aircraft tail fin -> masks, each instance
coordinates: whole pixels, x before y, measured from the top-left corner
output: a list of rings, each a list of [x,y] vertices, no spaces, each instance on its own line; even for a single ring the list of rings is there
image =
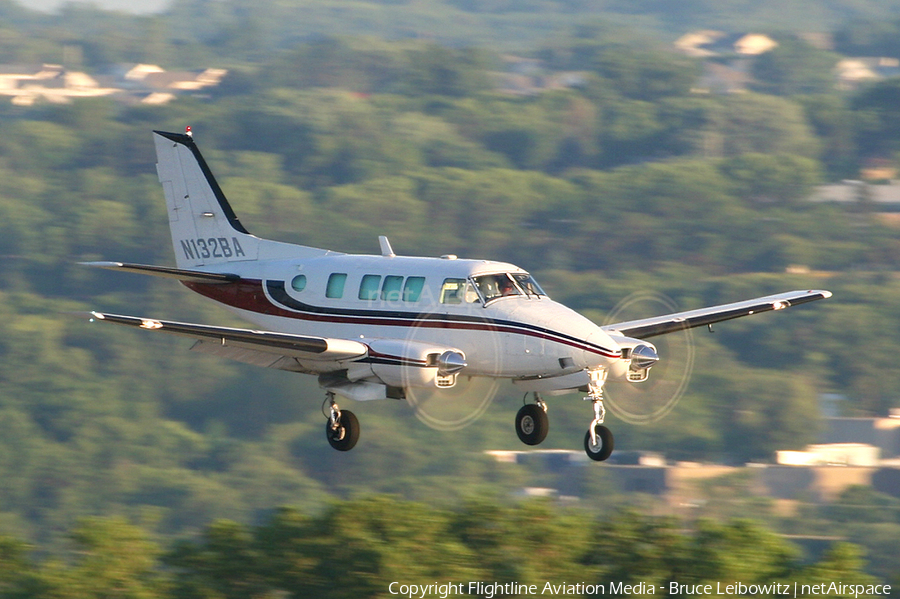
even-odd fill
[[[187,269],[269,258],[307,257],[322,254],[325,250],[261,239],[250,234],[239,220],[199,150],[192,136],[188,134],[154,131],[158,176],[164,190],[177,267]]]

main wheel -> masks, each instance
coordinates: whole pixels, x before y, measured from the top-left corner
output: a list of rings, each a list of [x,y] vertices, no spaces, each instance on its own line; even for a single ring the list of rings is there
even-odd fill
[[[360,429],[357,417],[350,410],[341,410],[340,417],[337,428],[333,429],[330,421],[326,423],[326,434],[329,444],[335,449],[339,451],[349,451],[355,446],[358,440]]]
[[[612,453],[614,446],[614,440],[613,435],[607,427],[599,424],[595,426],[595,431],[597,442],[595,446],[592,442],[590,430],[586,432],[584,444],[585,450],[589,458],[595,461],[605,461]]]
[[[539,445],[546,437],[549,430],[549,420],[547,414],[543,408],[536,404],[525,404],[518,412],[516,416],[516,431],[519,438],[522,442],[528,445]]]

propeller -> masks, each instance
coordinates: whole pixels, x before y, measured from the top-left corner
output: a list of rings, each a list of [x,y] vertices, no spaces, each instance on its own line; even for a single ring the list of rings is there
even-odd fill
[[[648,381],[632,383],[609,380],[604,386],[606,403],[612,413],[624,421],[635,424],[647,424],[658,421],[671,411],[686,392],[693,369],[695,350],[692,329],[686,329],[650,339],[657,352],[647,346],[637,346],[633,359],[652,365]],[[417,418],[432,429],[449,431],[462,429],[478,420],[488,409],[501,388],[501,382],[493,378],[467,376],[464,364],[476,356],[463,356],[455,352],[446,352],[439,360],[441,373],[457,374],[455,385],[447,388],[433,387],[409,387],[406,391],[406,400],[414,410]],[[654,292],[635,292],[623,299],[610,313],[604,324],[640,319],[679,311],[676,303],[670,297]],[[429,342],[435,321],[426,314],[409,329],[406,339],[412,342]],[[489,340],[478,347],[480,358],[491,357],[495,360],[502,360],[501,341],[499,335],[490,335]],[[473,304],[473,309],[481,309],[480,304]]]
[[[417,418],[432,429],[446,431],[459,430],[477,421],[487,410],[496,396],[502,384],[498,379],[486,377],[474,377],[466,375],[466,362],[470,357],[449,350],[438,358],[438,374],[455,376],[455,384],[451,387],[410,387],[406,389],[406,401],[414,409]],[[433,333],[432,327],[434,323],[426,314],[409,329],[406,340],[411,342],[431,340],[429,333]],[[502,359],[501,341],[498,335],[491,334],[488,341],[480,346],[478,350],[486,356],[492,356],[495,362]],[[471,304],[473,310],[482,310],[481,304]],[[494,365],[499,369],[500,363]]]
[[[658,360],[652,368],[647,381],[633,383],[609,380],[604,387],[605,403],[612,413],[622,420],[634,424],[648,424],[660,420],[675,407],[686,391],[693,371],[695,349],[692,329],[686,328],[669,334],[655,337],[650,340],[657,349]],[[677,312],[677,304],[668,296],[655,292],[642,291],[630,294],[616,305],[608,315],[605,325]]]

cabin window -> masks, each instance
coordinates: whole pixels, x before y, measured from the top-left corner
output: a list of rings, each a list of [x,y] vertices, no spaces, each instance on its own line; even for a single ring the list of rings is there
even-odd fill
[[[400,276],[391,275],[384,277],[384,282],[381,293],[381,299],[384,301],[399,301],[401,298],[401,291],[404,277]]]
[[[305,289],[307,280],[305,275],[300,275],[294,276],[291,282],[291,286],[294,291],[301,292]]]
[[[421,294],[424,287],[425,279],[424,277],[408,277],[403,288],[403,301],[408,302],[418,302]]]
[[[542,296],[546,294],[534,279],[532,276],[526,273],[514,273],[512,276],[522,290],[528,295]]]
[[[441,288],[440,299],[441,303],[446,304],[461,304],[466,298],[467,283],[466,279],[461,279],[449,278],[444,280]]]
[[[373,301],[378,299],[381,276],[379,275],[364,275],[361,281],[360,285],[358,298],[362,300]]]
[[[502,297],[520,295],[522,294],[516,286],[511,277],[507,274],[502,274],[475,276],[474,281],[480,293],[486,302]]]
[[[329,276],[326,288],[326,297],[337,299],[342,298],[347,277],[347,273],[334,273]]]

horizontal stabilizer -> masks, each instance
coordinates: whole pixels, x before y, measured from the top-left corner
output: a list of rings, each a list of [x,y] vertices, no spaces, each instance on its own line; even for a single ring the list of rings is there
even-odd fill
[[[227,273],[215,273],[196,270],[192,270],[159,266],[106,261],[98,262],[81,262],[80,264],[93,267],[176,279],[184,282],[203,283],[232,283],[240,280],[239,275]]]

